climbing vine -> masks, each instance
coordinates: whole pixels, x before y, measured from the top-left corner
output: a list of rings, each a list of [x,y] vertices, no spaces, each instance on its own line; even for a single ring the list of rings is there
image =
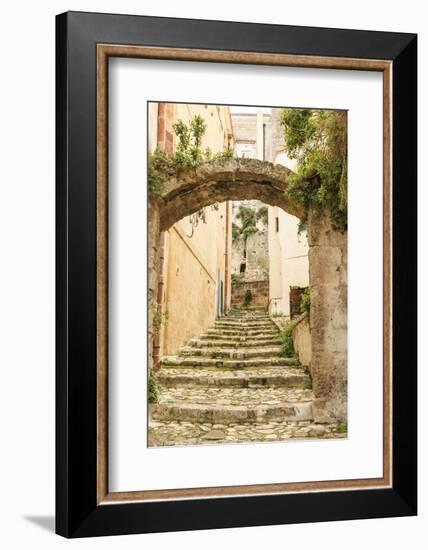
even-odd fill
[[[149,329],[149,334],[154,337],[159,336],[161,329],[162,325],[163,325],[167,322],[168,316],[167,312],[163,313],[160,310],[157,304],[151,302],[148,307],[149,311],[152,314]]]
[[[297,159],[297,169],[291,178],[287,191],[288,195],[295,201],[304,207],[305,214],[302,224],[306,223],[309,210],[329,212],[332,224],[337,229],[346,230],[347,226],[347,113],[342,111],[301,109],[283,109],[280,120],[284,133],[285,151],[291,159]]]
[[[157,147],[149,156],[148,161],[148,190],[150,195],[160,196],[164,189],[164,181],[174,174],[175,170],[173,165],[172,158],[163,150]]]

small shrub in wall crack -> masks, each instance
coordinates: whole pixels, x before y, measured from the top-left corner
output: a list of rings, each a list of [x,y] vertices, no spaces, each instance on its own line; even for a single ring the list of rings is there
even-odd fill
[[[295,357],[296,353],[294,348],[293,337],[293,331],[295,324],[294,322],[289,320],[285,322],[280,334],[281,344],[281,352],[283,356],[288,357]]]
[[[308,378],[305,384],[305,389],[312,390],[313,388],[313,383],[311,371],[309,366],[306,365],[302,367],[304,371],[306,375],[307,373]]]
[[[253,297],[252,293],[250,289],[247,289],[244,295],[244,304],[245,306],[249,306],[251,303],[253,299]]]
[[[232,274],[231,278],[232,284],[238,284],[242,282],[243,281],[243,277],[239,275],[235,274]]]
[[[310,320],[310,314],[311,302],[310,291],[309,287],[307,287],[302,294],[301,298],[300,309],[301,313],[304,315],[305,319],[309,324]]]
[[[154,404],[158,403],[159,399],[159,393],[157,381],[156,376],[151,372],[150,371],[148,382],[148,400],[150,404]]]

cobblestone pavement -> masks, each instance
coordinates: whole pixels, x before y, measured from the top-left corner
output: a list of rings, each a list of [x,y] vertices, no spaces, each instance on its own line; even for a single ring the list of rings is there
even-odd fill
[[[149,431],[149,446],[174,446],[243,443],[268,442],[294,440],[333,439],[343,439],[347,437],[347,433],[342,433],[343,427],[337,424],[319,425],[309,421],[291,422],[274,422],[266,424],[220,424],[181,422],[177,421],[169,422],[162,422],[152,421]]]
[[[282,357],[278,329],[265,311],[236,310],[214,323],[213,327],[192,340],[174,356],[163,357],[161,369],[157,374],[159,393],[158,404],[150,406],[151,418],[149,423],[148,446],[172,446],[283,441],[297,439],[335,439],[347,437],[344,426],[334,425],[318,425],[313,423],[311,379],[307,370],[302,367],[296,358]]]
[[[243,405],[249,407],[268,405],[280,405],[286,403],[308,402],[312,400],[312,391],[295,388],[257,388],[256,392],[254,388],[231,388],[219,387],[213,388],[209,387],[199,388],[177,387],[179,388],[161,388],[159,401],[164,404],[189,402],[193,404],[210,405],[234,405],[238,406]]]
[[[242,369],[230,370],[232,369],[208,368],[199,369],[195,368],[173,368],[163,369],[158,378],[162,385],[168,386],[176,383],[197,385],[201,384],[206,386],[217,385],[223,386],[228,385],[239,386],[244,385],[259,384],[270,385],[270,383],[277,385],[282,381],[289,386],[301,386],[305,384],[307,377],[303,371],[294,367],[276,367],[270,366],[260,368]]]

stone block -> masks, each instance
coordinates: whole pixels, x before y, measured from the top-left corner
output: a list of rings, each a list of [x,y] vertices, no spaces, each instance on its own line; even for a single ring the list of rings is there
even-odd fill
[[[310,213],[308,223],[308,242],[310,246],[337,246],[346,248],[347,244],[347,232],[339,231],[332,228],[328,214]]]
[[[309,250],[309,273],[311,286],[324,284],[333,285],[337,285],[341,284],[341,269],[343,258],[342,248],[335,246],[312,246]]]

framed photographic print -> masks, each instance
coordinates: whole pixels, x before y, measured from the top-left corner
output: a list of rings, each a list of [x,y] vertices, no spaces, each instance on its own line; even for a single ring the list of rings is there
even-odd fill
[[[417,510],[416,437],[416,35],[408,34],[70,12],[57,16],[57,409],[57,533],[74,537],[415,515]]]

